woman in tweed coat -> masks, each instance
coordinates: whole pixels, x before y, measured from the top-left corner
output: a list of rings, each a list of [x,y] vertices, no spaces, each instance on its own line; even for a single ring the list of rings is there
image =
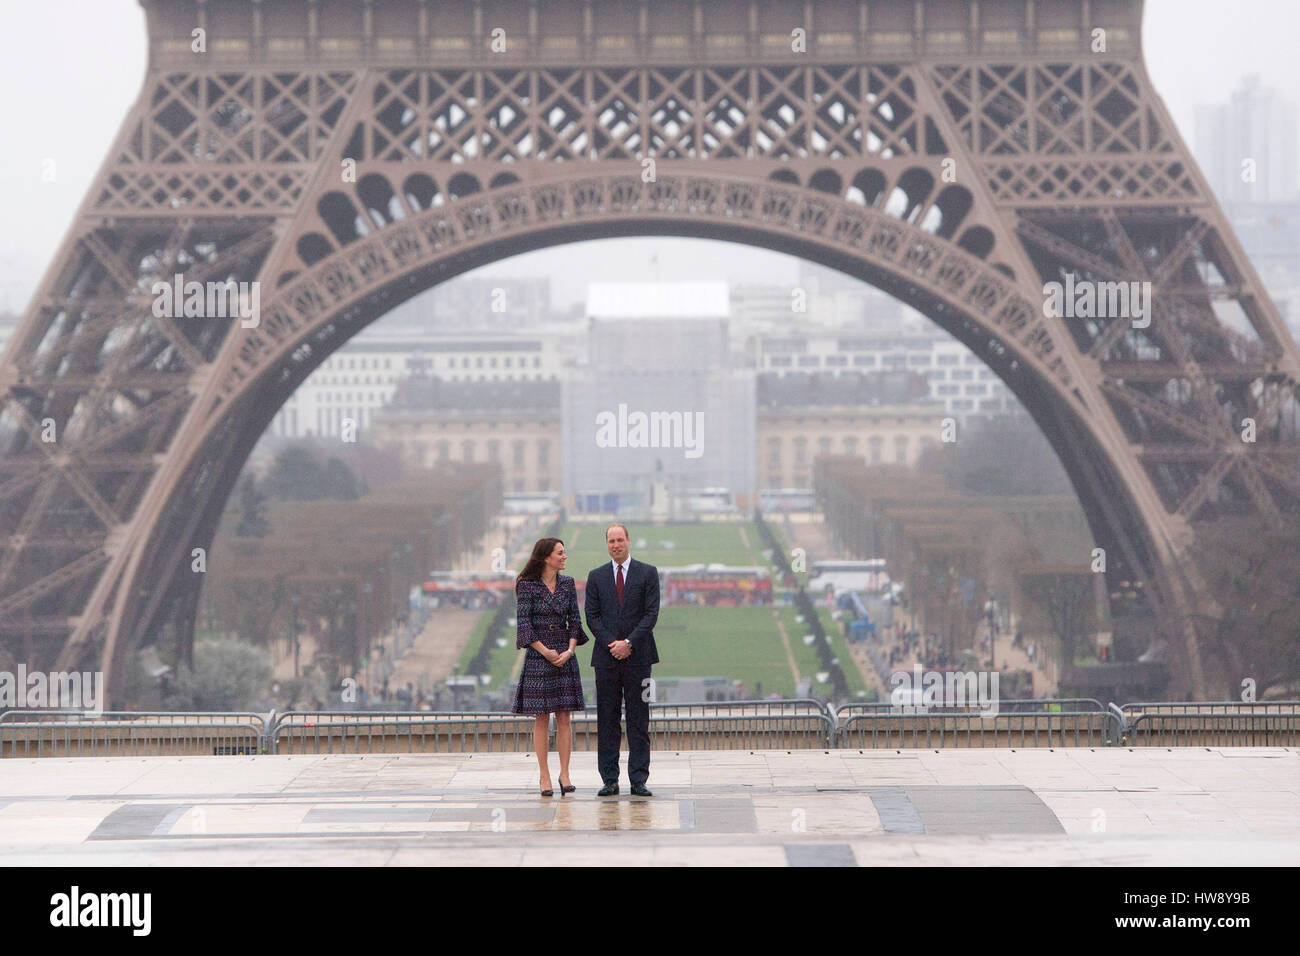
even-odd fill
[[[585,710],[585,701],[574,648],[589,639],[582,629],[574,578],[558,573],[564,568],[567,556],[562,540],[548,536],[537,541],[528,562],[516,580],[517,616],[517,648],[527,649],[512,711],[535,716],[534,743],[539,765],[542,797],[553,795],[548,766],[548,714],[556,713],[556,736],[560,762],[561,795],[577,790],[567,780],[572,744],[570,712]]]

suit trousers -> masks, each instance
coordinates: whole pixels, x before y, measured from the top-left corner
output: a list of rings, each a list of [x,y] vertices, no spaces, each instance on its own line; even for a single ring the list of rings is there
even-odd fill
[[[622,737],[620,719],[625,709],[628,738],[628,776],[632,784],[645,784],[648,778],[650,757],[649,704],[651,665],[632,665],[619,660],[613,668],[595,668],[598,721],[598,770],[605,784],[617,784],[619,777],[619,748]]]

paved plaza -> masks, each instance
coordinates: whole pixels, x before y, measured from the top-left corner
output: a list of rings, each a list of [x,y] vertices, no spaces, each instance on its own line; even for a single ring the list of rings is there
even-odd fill
[[[555,754],[551,764],[556,797],[539,797],[535,758],[529,754],[374,755],[7,759],[0,763],[0,863],[7,865],[762,865],[766,866],[979,865],[1294,865],[1300,862],[1300,749],[1173,749],[655,752],[648,799],[630,796],[625,778],[619,797],[599,798],[594,753],[574,753],[572,775],[579,792],[559,797]]]

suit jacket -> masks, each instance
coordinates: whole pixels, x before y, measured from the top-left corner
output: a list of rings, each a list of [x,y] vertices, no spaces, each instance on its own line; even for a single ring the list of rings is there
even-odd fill
[[[660,594],[658,572],[655,566],[632,558],[629,562],[624,584],[623,602],[619,604],[612,559],[589,573],[585,591],[585,612],[588,631],[593,635],[593,650],[591,664],[592,668],[613,668],[620,662],[609,652],[609,645],[618,640],[629,639],[634,653],[625,661],[634,666],[650,665],[659,662],[653,631],[658,615]]]

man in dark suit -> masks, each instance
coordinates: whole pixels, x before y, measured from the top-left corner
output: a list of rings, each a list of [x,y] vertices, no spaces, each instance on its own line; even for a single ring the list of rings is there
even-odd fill
[[[596,675],[598,722],[598,768],[604,784],[598,796],[618,795],[620,728],[620,713],[625,710],[629,744],[628,773],[633,795],[652,796],[645,785],[648,778],[650,754],[649,704],[652,694],[651,665],[659,661],[653,631],[659,611],[659,584],[657,567],[630,558],[627,526],[617,522],[606,529],[607,548],[611,561],[589,572],[585,592],[585,615],[589,631],[594,637],[591,665]]]

